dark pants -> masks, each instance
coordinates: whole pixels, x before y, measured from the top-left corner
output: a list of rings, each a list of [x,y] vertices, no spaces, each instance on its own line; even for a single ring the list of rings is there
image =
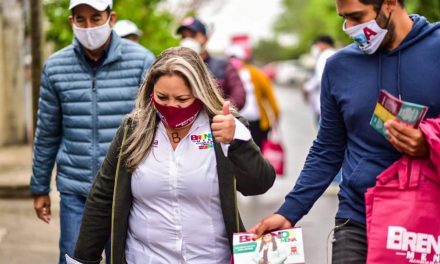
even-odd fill
[[[256,121],[249,121],[249,129],[251,133],[252,138],[259,148],[261,149],[262,143],[267,138],[269,130],[264,131],[260,129],[260,124],[259,126],[260,121],[258,120]]]
[[[361,264],[366,263],[367,249],[366,226],[351,220],[341,219],[336,219],[336,226],[334,230],[334,236],[332,254],[332,264]]]

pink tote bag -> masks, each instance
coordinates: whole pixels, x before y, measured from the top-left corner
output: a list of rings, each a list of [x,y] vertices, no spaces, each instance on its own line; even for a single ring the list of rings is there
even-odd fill
[[[367,190],[366,195],[367,234],[368,248],[367,264],[376,264],[391,263],[395,264],[406,263],[421,263],[440,264],[440,181],[435,168],[429,159],[412,159],[405,157],[398,161],[378,176],[376,186]]]

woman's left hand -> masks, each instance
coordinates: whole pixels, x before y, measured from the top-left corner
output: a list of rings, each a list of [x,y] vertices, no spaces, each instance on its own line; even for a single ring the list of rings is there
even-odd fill
[[[220,143],[229,144],[233,141],[235,132],[235,119],[231,113],[230,115],[230,102],[226,101],[223,106],[223,113],[219,115],[214,116],[211,127],[213,135],[216,141]]]

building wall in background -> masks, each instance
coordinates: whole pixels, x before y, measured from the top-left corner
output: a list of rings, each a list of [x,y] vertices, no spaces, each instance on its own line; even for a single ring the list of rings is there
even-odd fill
[[[24,75],[23,71],[24,67],[24,59],[23,53],[25,20],[23,16],[23,1],[17,0],[9,0],[7,1],[0,1],[0,146],[25,142],[26,138],[25,103]]]

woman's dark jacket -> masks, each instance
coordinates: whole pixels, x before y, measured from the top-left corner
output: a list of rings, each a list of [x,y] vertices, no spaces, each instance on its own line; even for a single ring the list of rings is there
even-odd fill
[[[132,204],[131,178],[132,174],[126,167],[123,160],[118,163],[120,152],[120,147],[124,137],[125,125],[121,125],[118,130],[95,181],[86,203],[80,232],[73,257],[83,263],[99,263],[101,255],[107,241],[111,237],[111,264],[125,264],[125,249],[129,215]],[[234,140],[231,144],[228,153],[228,157],[225,157],[219,143],[214,143],[217,166],[219,189],[222,212],[227,233],[231,246],[233,232],[241,232],[245,230],[240,217],[236,217],[236,207],[234,185],[234,176],[236,180],[237,190],[246,196],[265,193],[273,184],[276,176],[273,168],[262,156],[259,149],[253,140],[245,141]],[[128,138],[132,130],[132,124],[127,126]],[[243,123],[247,122],[240,119]]]

